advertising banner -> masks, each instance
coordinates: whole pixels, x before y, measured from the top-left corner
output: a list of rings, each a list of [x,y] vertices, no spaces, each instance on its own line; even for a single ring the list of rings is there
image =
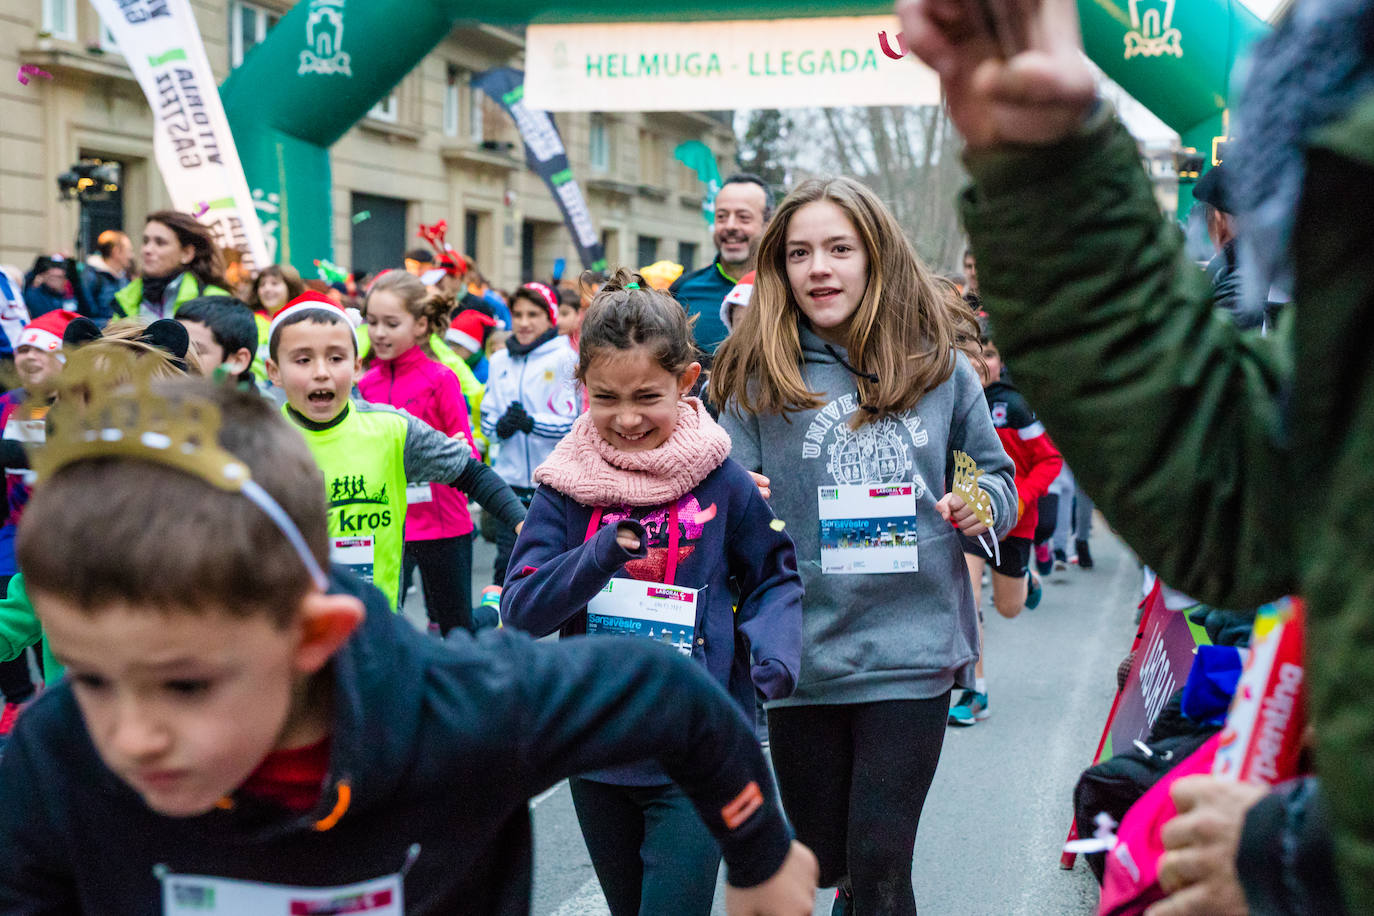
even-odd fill
[[[270,263],[265,240],[189,0],[91,0],[105,27],[109,29],[150,104],[154,119],[154,145],[156,161],[175,208],[194,215],[213,232],[219,245],[239,249],[246,267],[254,270]]]
[[[895,16],[883,15],[805,19],[560,24],[533,24],[528,27],[525,82],[528,104],[547,111],[677,111],[870,105],[932,105],[941,103],[938,77],[913,57],[893,59],[880,48],[879,33],[885,31],[891,44],[897,29]]]
[[[515,122],[525,146],[527,164],[548,186],[578,249],[583,269],[606,270],[604,251],[582,191],[573,175],[562,139],[552,118],[546,111],[531,106],[525,99],[524,74],[512,68],[498,68],[475,75],[471,85],[484,92],[502,106]]]

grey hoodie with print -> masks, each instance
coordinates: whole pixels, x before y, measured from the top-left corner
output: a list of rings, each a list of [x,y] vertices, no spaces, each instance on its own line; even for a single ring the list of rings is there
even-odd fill
[[[934,508],[952,479],[954,449],[970,454],[984,474],[979,483],[991,498],[999,538],[1015,525],[1017,508],[1013,463],[1003,450],[991,420],[978,375],[964,355],[957,353],[955,370],[948,380],[923,396],[911,411],[851,429],[849,419],[862,407],[844,349],[829,346],[804,325],[800,328],[804,382],[827,402],[820,408],[783,415],[741,415],[732,402],[721,412],[721,424],[732,437],[734,460],[771,478],[771,505],[793,539],[804,586],[802,674],[794,694],[769,706],[853,703],[932,698],[957,685],[972,688],[978,648],[977,623],[970,582],[957,531]],[[912,481],[916,493],[917,573],[825,574],[821,570],[818,488],[840,484],[893,484]]]

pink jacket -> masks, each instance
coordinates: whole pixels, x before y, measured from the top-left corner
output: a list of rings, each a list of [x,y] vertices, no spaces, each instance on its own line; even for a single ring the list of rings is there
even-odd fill
[[[448,436],[466,440],[475,459],[481,460],[473,441],[466,403],[457,378],[453,372],[428,356],[418,345],[393,360],[375,362],[358,383],[359,390],[366,400],[403,409]],[[465,494],[443,483],[413,483],[407,488],[406,541],[428,540],[465,535],[473,530]]]

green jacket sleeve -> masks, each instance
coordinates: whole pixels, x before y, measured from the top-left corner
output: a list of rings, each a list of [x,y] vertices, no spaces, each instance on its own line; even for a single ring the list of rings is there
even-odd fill
[[[17,574],[10,579],[7,596],[0,600],[0,662],[9,661],[19,657],[27,648],[36,644],[42,639],[42,629],[25,589],[22,574]],[[51,660],[44,645],[44,667],[45,681],[50,682],[56,678],[48,678],[49,666],[56,666]],[[60,678],[60,668],[56,674]]]
[[[1205,272],[1186,258],[1179,229],[1161,216],[1132,137],[1104,108],[1077,135],[1053,147],[973,153],[966,160],[975,184],[964,193],[961,206],[978,262],[981,292],[1007,365],[1084,487],[1120,534],[1172,586],[1211,604],[1250,608],[1296,589],[1297,565],[1291,546],[1293,487],[1280,400],[1291,373],[1287,336],[1242,333],[1213,309]]]

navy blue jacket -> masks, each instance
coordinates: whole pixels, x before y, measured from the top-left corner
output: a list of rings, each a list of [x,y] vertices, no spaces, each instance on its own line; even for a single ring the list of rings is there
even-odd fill
[[[754,721],[756,688],[769,700],[791,695],[798,679],[801,653],[803,592],[791,537],[770,527],[775,518],[749,473],[729,458],[678,502],[680,532],[679,559],[674,584],[700,589],[692,655],[732,695],[748,722]],[[586,605],[614,577],[664,582],[668,544],[668,506],[606,509],[597,534],[585,540],[594,510],[547,486],[538,487],[512,555],[502,598],[502,617],[508,624],[540,636],[559,631],[564,637],[586,633]],[[661,771],[646,765],[597,776],[619,784],[652,785],[667,781]],[[615,539],[620,522],[629,522],[641,539],[641,550],[630,554]],[[732,593],[732,579],[738,590],[738,611]]]
[[[161,912],[160,874],[213,876],[274,884],[335,887],[403,872],[406,914],[528,914],[532,844],[528,799],[571,773],[654,756],[694,800],[702,818],[720,840],[732,884],[752,887],[780,868],[791,839],[755,738],[717,687],[692,664],[664,646],[604,640],[545,645],[508,630],[443,643],[427,638],[391,612],[379,591],[336,569],[335,586],[366,599],[367,619],[331,662],[335,684],[335,718],[327,783],[317,809],[299,816],[269,804],[238,796],[232,808],[185,819],[156,814],[100,762],[66,681],[49,688],[21,718],[0,767],[0,911],[10,916],[90,914],[137,916]],[[319,822],[344,809],[328,828]]]
[[[705,267],[680,277],[670,288],[670,293],[675,296],[689,314],[698,318],[693,330],[697,345],[708,354],[713,354],[729,333],[720,316],[721,305],[725,297],[736,285],[737,281],[726,277],[718,257]]]

